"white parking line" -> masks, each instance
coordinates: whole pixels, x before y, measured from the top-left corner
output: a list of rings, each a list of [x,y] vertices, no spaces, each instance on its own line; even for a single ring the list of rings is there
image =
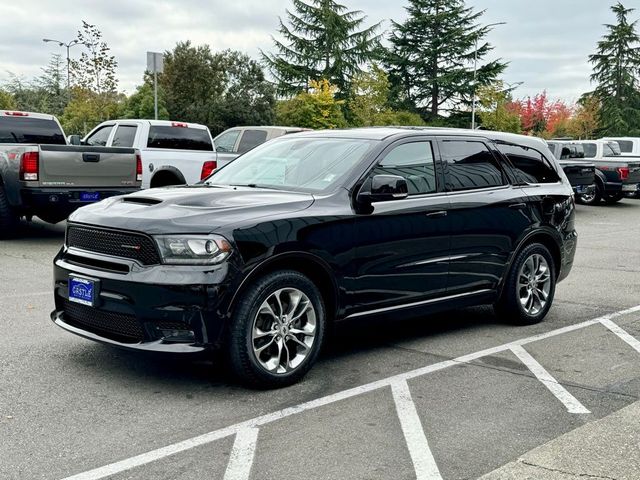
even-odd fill
[[[508,350],[514,347],[523,345],[575,331],[622,316],[640,311],[640,305],[634,307],[609,314],[591,320],[550,331],[470,354],[464,355],[453,360],[448,360],[399,374],[303,403],[198,436],[161,448],[65,478],[62,480],[96,480],[140,466],[235,434],[242,429],[250,427],[257,427],[290,416],[389,386],[395,382],[417,377],[463,363],[467,363],[480,358]]]
[[[414,403],[406,380],[399,380],[391,384],[393,396],[401,426],[409,452],[413,462],[417,480],[442,480],[438,467],[432,454],[418,414]]]
[[[601,323],[607,328],[615,334],[629,345],[638,352],[640,353],[640,341],[638,340],[612,321],[607,319],[603,319],[600,323]]]
[[[542,384],[546,386],[553,395],[565,405],[569,413],[580,414],[592,413],[585,407],[570,393],[539,363],[521,346],[513,346],[510,350],[520,359]]]
[[[236,438],[230,456],[229,462],[224,476],[224,480],[248,480],[249,478],[254,458],[259,430],[258,428],[245,428],[237,431]]]

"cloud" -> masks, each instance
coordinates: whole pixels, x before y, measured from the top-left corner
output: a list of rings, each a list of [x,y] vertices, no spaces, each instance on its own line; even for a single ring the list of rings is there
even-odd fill
[[[146,62],[146,51],[162,51],[172,49],[178,41],[190,40],[195,44],[209,44],[213,50],[232,49],[241,50],[256,58],[260,50],[272,47],[271,36],[277,32],[278,20],[291,5],[290,0],[238,0],[234,1],[210,0],[56,0],[22,0],[8,5],[3,5],[3,14],[0,18],[0,79],[7,78],[6,71],[29,77],[38,75],[52,53],[66,54],[63,48],[41,42],[43,36],[68,41],[74,38],[82,20],[97,24],[119,63],[118,75],[121,89],[131,93],[141,81]],[[534,2],[507,0],[468,0],[466,4],[477,10],[486,10],[482,19],[484,23],[504,22],[508,24],[495,27],[487,38],[495,47],[491,58],[501,58],[510,63],[505,75],[506,82],[525,82],[516,92],[517,96],[533,95],[545,89],[552,98],[575,99],[591,88],[588,77],[591,72],[587,59],[604,31],[602,24],[614,20],[606,3],[601,0],[538,0]],[[400,22],[406,17],[405,1],[357,0],[341,0],[350,8],[362,10],[367,16],[368,25],[381,21],[387,29],[390,19]],[[77,46],[72,55],[80,53]]]

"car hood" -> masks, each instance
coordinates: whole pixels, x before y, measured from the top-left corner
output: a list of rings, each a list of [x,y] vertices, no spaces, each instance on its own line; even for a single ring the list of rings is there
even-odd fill
[[[315,200],[311,194],[243,187],[181,186],[146,190],[123,196],[111,198],[79,209],[70,216],[69,221],[113,228],[141,231],[150,234],[195,233],[209,233],[229,224],[242,223],[263,217],[275,216],[303,210],[311,206]]]

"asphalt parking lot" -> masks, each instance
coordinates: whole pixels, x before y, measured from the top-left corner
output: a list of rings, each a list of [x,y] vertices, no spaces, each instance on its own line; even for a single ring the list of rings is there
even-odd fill
[[[488,308],[465,309],[444,315],[393,322],[359,322],[340,327],[319,362],[302,383],[279,391],[250,391],[232,384],[217,365],[115,350],[66,333],[51,323],[51,260],[63,240],[64,225],[52,227],[37,223],[27,226],[21,238],[0,244],[0,379],[0,478],[87,479],[194,479],[198,478],[253,479],[412,479],[475,479],[513,461],[519,456],[578,427],[607,416],[637,401],[640,394],[640,312],[640,242],[640,201],[628,200],[609,207],[578,207],[579,247],[572,276],[558,286],[555,304],[544,324],[521,328],[498,323]]]

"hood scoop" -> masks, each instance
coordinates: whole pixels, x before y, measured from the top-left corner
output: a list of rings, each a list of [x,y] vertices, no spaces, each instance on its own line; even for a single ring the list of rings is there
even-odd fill
[[[126,197],[121,201],[124,203],[130,203],[142,205],[156,205],[162,203],[162,200],[157,199],[153,198],[135,197]]]

